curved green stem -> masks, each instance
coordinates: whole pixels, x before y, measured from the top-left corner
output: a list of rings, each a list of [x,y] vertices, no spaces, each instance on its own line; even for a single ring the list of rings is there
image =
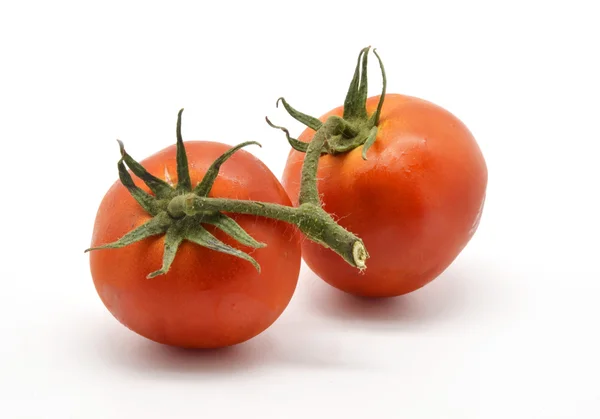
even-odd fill
[[[325,123],[316,133],[308,146],[302,167],[301,184],[299,196],[299,204],[311,203],[320,207],[320,200],[317,187],[317,172],[319,160],[327,139],[334,135],[338,129],[340,119],[331,117]]]
[[[331,216],[318,205],[311,203],[305,203],[297,207],[291,207],[278,204],[254,201],[204,197],[191,193],[185,195],[181,195],[171,200],[168,206],[168,212],[171,217],[178,218],[185,216],[194,216],[200,214],[218,212],[222,211],[232,213],[254,215],[282,221],[295,225],[311,240],[333,250],[353,266],[362,270],[366,268],[365,262],[368,257],[368,253],[361,239],[335,222]]]

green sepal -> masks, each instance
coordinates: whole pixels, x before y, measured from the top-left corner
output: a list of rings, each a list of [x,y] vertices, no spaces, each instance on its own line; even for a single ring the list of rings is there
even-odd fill
[[[147,278],[150,279],[160,275],[166,274],[169,270],[171,265],[175,258],[179,246],[184,239],[182,223],[174,223],[167,231],[165,236],[164,245],[163,261],[161,269],[153,272],[147,275]]]
[[[118,161],[118,168],[119,178],[121,182],[127,189],[132,196],[140,205],[147,212],[151,215],[154,216],[158,214],[159,210],[155,197],[136,186],[131,176],[126,168],[122,158]]]
[[[266,123],[273,128],[278,129],[284,132],[286,136],[287,140],[291,147],[298,151],[305,153],[308,147],[308,143],[303,142],[290,136],[289,130],[285,127],[274,125],[266,116]]]
[[[119,140],[117,140],[119,144],[122,157],[125,162],[135,175],[141,179],[156,196],[160,199],[168,198],[172,196],[174,189],[166,182],[158,178],[146,171],[144,167],[130,156],[125,150],[123,142]]]
[[[133,230],[129,232],[115,242],[110,243],[95,247],[86,249],[85,252],[104,249],[115,249],[124,247],[152,236],[158,235],[164,233],[172,223],[171,217],[164,210],[145,223]]]
[[[384,65],[382,60],[376,50],[377,49],[373,49],[374,54],[378,60],[381,72],[382,78],[382,92],[381,92],[377,108],[375,113],[371,116],[370,121],[370,126],[378,126],[381,113],[386,93],[387,81]]]
[[[286,110],[293,118],[312,129],[316,131],[323,125],[319,119],[300,112],[298,111],[288,104],[286,100],[281,96],[276,103],[277,108],[280,101]]]
[[[211,189],[219,173],[221,165],[226,161],[236,152],[242,148],[252,144],[261,147],[261,144],[255,141],[248,141],[233,147],[224,153],[213,162],[205,174],[202,180],[195,188],[193,192],[200,196],[207,196]]]
[[[257,241],[246,232],[233,218],[221,213],[216,213],[214,215],[202,218],[202,223],[213,225],[243,245],[254,248],[262,248],[266,246],[266,244]]]
[[[209,249],[241,258],[251,263],[260,274],[261,269],[256,260],[244,252],[228,245],[219,240],[215,237],[202,226],[198,225],[198,226],[187,231],[185,238],[192,242]]]
[[[371,47],[366,47],[360,51],[357,62],[354,75],[350,84],[344,103],[344,110],[343,117],[345,120],[366,119],[367,114],[366,111],[367,85],[367,67],[368,53]],[[362,77],[361,74],[361,61],[362,63]]]
[[[367,117],[366,103],[368,94],[368,79],[367,75],[368,67],[368,61],[369,51],[370,47],[367,47],[365,52],[363,56],[362,65],[362,71],[359,88],[358,87],[357,101],[361,106],[357,109],[357,113],[356,117],[362,119]]]
[[[377,133],[378,131],[376,126],[370,129],[369,136],[368,135],[367,139],[363,145],[362,152],[362,156],[363,160],[367,160],[367,153],[368,149],[372,146],[376,139]]]
[[[181,122],[183,109],[181,109],[178,114],[176,129],[177,142],[176,157],[178,181],[177,188],[178,191],[191,192],[191,181],[189,172],[188,161],[182,137],[181,128]]]

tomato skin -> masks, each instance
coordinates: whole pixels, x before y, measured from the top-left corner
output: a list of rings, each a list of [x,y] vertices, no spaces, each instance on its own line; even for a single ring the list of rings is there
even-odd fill
[[[351,267],[330,250],[306,240],[302,241],[302,256],[310,268],[327,283],[343,291],[360,296],[381,297],[397,296],[411,292],[429,283],[448,267],[466,245],[477,228],[483,207],[487,184],[487,168],[482,154],[473,136],[460,120],[444,109],[422,99],[396,94],[387,94],[384,102],[376,142],[367,152],[367,162],[361,158],[362,146],[338,156],[326,155],[321,158],[317,175],[319,192],[325,210],[333,215],[338,223],[362,238],[370,255],[364,274]],[[299,189],[303,154],[293,149],[289,155],[283,177],[283,184],[296,206]],[[375,110],[380,96],[368,98],[367,109],[370,116]],[[298,139],[307,143],[313,138],[314,130],[306,129]],[[342,116],[344,107],[338,107],[322,117],[322,122],[332,115]]]
[[[151,279],[145,278],[149,273],[161,267],[163,254],[164,236],[153,237],[120,249],[98,250],[90,253],[91,272],[96,290],[108,310],[123,324],[138,334],[159,343],[190,348],[212,348],[232,345],[248,340],[268,328],[283,312],[295,291],[301,260],[299,235],[292,225],[264,218],[229,213],[252,237],[268,246],[255,250],[243,246],[211,226],[205,227],[222,241],[250,254],[262,266],[260,275],[249,262],[184,241],[168,273]],[[287,205],[291,203],[284,189],[269,169],[259,160],[246,151],[240,150],[223,165],[209,196],[239,199],[250,199]],[[150,218],[119,181],[108,190],[100,205],[93,230],[92,247],[112,242]],[[231,147],[224,144],[209,142],[186,142],[192,185],[196,185],[214,160]],[[150,173],[173,184],[177,183],[176,148],[172,145],[141,162]],[[136,184],[147,191],[147,187],[136,179]]]

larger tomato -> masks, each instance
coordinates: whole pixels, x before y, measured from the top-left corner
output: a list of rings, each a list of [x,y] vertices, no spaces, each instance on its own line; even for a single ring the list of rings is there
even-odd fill
[[[161,267],[163,254],[164,237],[149,238],[122,248],[98,250],[90,254],[91,271],[97,292],[108,309],[121,323],[139,334],[157,342],[184,347],[219,347],[240,343],[262,332],[276,320],[287,306],[295,290],[300,266],[300,244],[294,228],[284,223],[260,217],[229,214],[233,219],[254,238],[268,246],[257,250],[242,246],[221,232],[206,226],[217,238],[252,255],[261,266],[261,274],[245,260],[205,248],[189,242],[183,242],[168,273],[148,280],[147,274]],[[223,165],[209,196],[240,199],[250,199],[287,205],[291,203],[284,189],[269,169],[250,153],[240,150]],[[116,182],[105,195],[98,210],[93,232],[92,246],[113,242],[150,218],[120,182]],[[215,142],[186,142],[191,180],[194,186],[200,181],[213,161],[231,147]],[[172,184],[177,183],[176,146],[171,146],[146,159],[142,164],[151,173]],[[136,182],[144,190],[149,191],[141,182]]]
[[[317,245],[307,240],[302,243],[303,258],[313,271],[331,285],[344,291],[361,296],[395,296],[411,292],[430,282],[449,266],[469,241],[478,226],[484,203],[487,181],[487,169],[481,151],[472,135],[462,122],[449,112],[427,101],[399,94],[389,94],[385,98],[375,144],[369,149],[366,161],[361,158],[362,146],[340,155],[325,155],[320,159],[318,171],[318,188],[325,210],[337,217],[338,223],[362,238],[370,255],[365,272],[361,273],[346,264],[330,250]],[[291,199],[298,199],[303,153],[291,150],[283,177],[283,183]],[[367,112],[372,115],[379,100],[379,96],[367,99]],[[313,129],[306,129],[298,139],[308,143],[314,134]],[[322,122],[332,115],[342,116],[344,108],[340,107],[321,117]]]

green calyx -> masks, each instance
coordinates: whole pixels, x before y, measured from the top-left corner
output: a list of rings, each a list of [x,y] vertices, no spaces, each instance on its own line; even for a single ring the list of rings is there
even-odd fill
[[[328,128],[328,135],[324,142],[321,150],[322,154],[336,154],[345,153],[362,145],[362,158],[367,160],[367,152],[376,139],[379,121],[385,96],[387,83],[385,71],[382,61],[374,48],[373,51],[379,63],[382,75],[382,90],[376,110],[371,116],[367,114],[366,105],[368,90],[368,81],[367,74],[369,47],[360,50],[355,71],[344,102],[344,110],[343,117],[332,116],[327,120],[331,122]],[[281,102],[286,111],[295,119],[317,132],[323,129],[325,124],[318,119],[300,112],[287,103],[283,97],[277,100],[277,106]],[[306,153],[309,145],[290,136],[289,132],[286,128],[275,125],[267,118],[267,123],[272,127],[282,130],[291,146],[298,151]]]
[[[186,240],[206,248],[240,258],[250,262],[260,273],[260,265],[250,255],[219,240],[206,229],[205,224],[214,226],[245,246],[256,249],[267,246],[253,239],[234,219],[222,212],[254,215],[282,221],[295,225],[311,240],[333,250],[351,265],[363,271],[366,267],[367,251],[361,239],[336,223],[321,207],[316,187],[316,174],[318,162],[324,140],[333,131],[338,129],[338,120],[327,121],[317,138],[307,149],[300,198],[301,205],[297,208],[271,203],[208,197],[221,167],[235,152],[250,144],[261,145],[255,141],[245,142],[231,148],[213,162],[200,182],[195,186],[191,184],[186,153],[181,133],[181,120],[182,110],[178,113],[177,126],[177,150],[176,154],[178,182],[175,187],[151,174],[125,151],[123,143],[119,141],[121,156],[117,166],[120,180],[137,202],[152,218],[142,225],[129,232],[116,241],[86,250],[118,249],[153,236],[165,235],[162,268],[149,274],[148,279],[167,273],[176,256],[180,244]],[[144,191],[135,184],[127,168],[146,184],[151,193]]]
[[[177,128],[177,166],[178,184],[174,187],[151,174],[125,151],[123,143],[118,140],[122,157],[118,163],[119,179],[142,208],[152,216],[150,220],[126,234],[117,241],[85,250],[115,249],[123,247],[156,235],[165,235],[163,262],[161,269],[149,274],[149,279],[166,273],[172,264],[180,244],[186,240],[207,248],[241,258],[251,263],[260,272],[260,265],[249,255],[220,241],[207,230],[203,225],[213,225],[235,239],[245,247],[260,248],[266,245],[254,239],[233,219],[217,210],[211,210],[189,216],[182,214],[173,214],[169,209],[172,201],[177,201],[179,196],[192,193],[204,197],[208,195],[219,172],[220,166],[237,151],[246,146],[253,144],[261,146],[256,142],[245,142],[230,149],[213,162],[201,182],[192,189],[186,152],[181,133],[181,120],[182,110],[178,113]],[[136,186],[125,165],[148,186],[152,194],[148,193]]]

